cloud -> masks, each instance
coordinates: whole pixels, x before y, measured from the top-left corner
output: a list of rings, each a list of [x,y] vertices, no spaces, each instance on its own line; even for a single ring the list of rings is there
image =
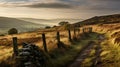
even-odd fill
[[[0,0],[0,2],[29,2],[34,0]]]
[[[116,11],[120,10],[120,9],[119,5],[120,6],[119,2],[120,4],[120,0],[3,0],[3,1],[9,2],[7,3],[6,3],[1,6],[7,5],[8,6],[12,6],[10,5],[17,7],[22,7],[37,8],[49,8],[53,9],[54,7],[54,9],[61,8],[75,10],[73,9],[82,10],[88,10],[103,11],[111,11],[115,10],[113,11],[118,10]],[[10,2],[8,1],[12,1],[12,4],[11,2],[9,3]]]
[[[120,7],[119,7],[120,6],[120,0],[76,0],[75,2],[79,3],[79,4],[77,4],[78,7],[80,8],[78,8],[79,10],[91,10],[91,11],[96,11],[97,12],[97,11],[100,12],[100,11],[103,11],[104,12],[104,11],[108,11],[109,12],[109,11],[120,11]],[[76,5],[76,4],[75,4]]]
[[[69,4],[61,3],[32,3],[34,4],[24,5],[23,6],[23,7],[27,7],[36,8],[70,8],[74,7]]]
[[[0,0],[0,6],[5,6],[3,7],[2,7],[0,11],[0,15],[5,16],[22,17],[26,17],[43,18],[49,18],[47,19],[52,18],[50,19],[55,18],[87,18],[92,16],[101,15],[107,14],[120,13],[120,0]],[[47,7],[47,11],[46,9]],[[26,8],[23,8],[24,7]]]
[[[12,2],[56,2],[60,0],[0,0],[0,2],[9,2],[7,3]]]
[[[96,1],[120,1],[120,0],[93,0]]]
[[[105,11],[103,10],[111,11],[120,10],[120,6],[119,8],[120,5],[120,1],[116,0],[112,1],[114,0],[102,0],[98,2],[93,2],[96,3],[92,5],[92,8],[99,10],[103,11],[101,10]]]
[[[65,9],[70,8],[74,7],[72,5],[72,4],[61,2],[63,1],[57,0],[2,0],[4,1],[0,1],[0,6],[5,7],[12,7],[10,6],[15,7],[23,7],[36,8],[67,8]]]

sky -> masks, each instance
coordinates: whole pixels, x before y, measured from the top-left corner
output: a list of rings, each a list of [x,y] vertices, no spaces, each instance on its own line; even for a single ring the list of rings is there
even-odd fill
[[[105,15],[114,14],[119,14],[120,12],[120,0],[0,0],[0,16],[10,17],[14,17],[17,18],[15,17],[26,18],[30,18],[47,19],[51,19],[66,18],[81,19],[85,19],[95,16]]]

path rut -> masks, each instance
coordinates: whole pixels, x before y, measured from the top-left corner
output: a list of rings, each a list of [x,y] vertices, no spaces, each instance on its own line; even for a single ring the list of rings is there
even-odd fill
[[[101,52],[102,52],[100,44],[104,39],[103,35],[101,36],[100,34],[98,37],[98,41],[97,39],[98,43],[93,42],[89,43],[87,47],[86,48],[82,50],[73,63],[68,66],[69,67],[82,67],[82,63],[89,55],[92,49],[94,49],[94,45],[97,45],[95,51],[95,56],[94,54],[95,58],[90,62],[92,62],[92,66],[90,67],[95,67],[100,61],[101,58],[100,57]]]
[[[91,51],[91,50],[95,44],[93,43],[92,43],[88,44],[88,46],[84,49],[83,49],[75,60],[69,67],[80,67],[82,62],[83,62],[85,58],[87,58],[89,54]]]

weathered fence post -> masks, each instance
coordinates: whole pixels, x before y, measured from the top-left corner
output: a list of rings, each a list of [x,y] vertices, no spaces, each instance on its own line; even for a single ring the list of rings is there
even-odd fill
[[[45,34],[43,33],[42,35],[43,45],[45,52],[48,52],[47,47]]]
[[[92,32],[92,27],[90,27],[89,30],[89,32]]]
[[[83,33],[85,33],[85,28],[81,29],[83,30]]]
[[[80,33],[80,29],[78,29],[78,36]]]
[[[91,28],[89,26],[88,30],[90,34],[91,31]]]
[[[91,31],[92,33],[92,29],[93,29],[91,26]]]
[[[89,28],[87,28],[87,33],[89,33]]]
[[[74,27],[74,37],[76,37],[76,29]]]
[[[68,29],[68,33],[69,37],[68,35],[69,41],[72,41],[71,36],[71,31],[69,30]]]
[[[18,56],[18,46],[17,41],[17,37],[13,37],[13,47],[14,55],[17,56]]]
[[[57,32],[57,44],[58,48],[62,47],[60,45],[60,34],[61,33]]]
[[[85,33],[87,33],[88,32],[86,27],[85,29]]]

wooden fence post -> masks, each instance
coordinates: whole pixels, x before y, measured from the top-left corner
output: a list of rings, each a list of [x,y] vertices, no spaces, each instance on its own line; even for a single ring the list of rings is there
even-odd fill
[[[45,52],[48,52],[46,42],[46,38],[44,32],[42,35],[43,45]]]
[[[83,33],[85,33],[85,29],[83,27],[82,31],[83,29]]]
[[[80,29],[78,29],[78,36],[80,33]]]
[[[76,29],[74,27],[74,37],[76,37]]]
[[[58,48],[62,47],[60,45],[60,34],[61,33],[57,32],[57,44]]]
[[[87,28],[87,33],[89,33],[89,28]]]
[[[87,33],[88,32],[86,27],[85,29],[85,33]]]
[[[89,34],[91,31],[91,27],[89,27]]]
[[[72,41],[71,36],[71,31],[69,30],[68,29],[68,33],[69,37],[68,35],[69,41]]]
[[[88,28],[90,29],[90,32],[92,32],[92,27]]]
[[[13,37],[13,47],[14,55],[17,56],[18,56],[18,46],[17,41],[17,37]]]
[[[87,33],[87,28],[85,28],[85,33]]]
[[[92,29],[93,29],[91,26],[91,31],[92,33]]]

